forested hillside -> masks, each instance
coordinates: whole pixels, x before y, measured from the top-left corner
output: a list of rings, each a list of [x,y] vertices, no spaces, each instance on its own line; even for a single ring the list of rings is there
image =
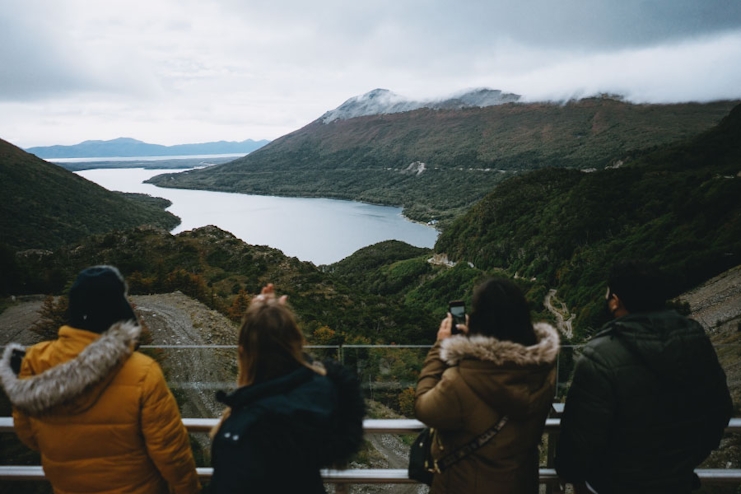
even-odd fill
[[[504,182],[441,235],[435,247],[435,252],[447,254],[452,260],[472,262],[478,269],[489,270],[499,268],[559,290],[561,295],[578,313],[577,325],[583,336],[600,321],[601,296],[609,264],[617,257],[645,257],[664,267],[671,275],[671,294],[676,295],[741,262],[741,106],[737,106],[716,128],[681,144],[654,152],[619,168],[586,173],[577,170],[547,169],[522,175]]]
[[[42,160],[5,141],[0,140],[0,244],[12,249],[53,248],[82,238],[91,234],[146,224],[150,224],[170,229],[178,225],[181,220],[164,209],[170,205],[169,201],[136,194],[122,194],[109,191],[62,168]]]
[[[158,229],[143,227],[88,237],[82,242],[47,253],[19,253],[10,269],[14,272],[13,285],[5,289],[7,294],[40,293],[63,294],[79,270],[94,264],[111,264],[117,266],[126,277],[132,294],[168,293],[178,289],[240,322],[250,297],[259,292],[261,287],[270,282],[274,283],[281,293],[286,294],[301,319],[303,329],[312,342],[314,338],[323,343],[339,343],[346,340],[379,343],[407,343],[434,338],[437,324],[431,316],[403,305],[401,300],[377,296],[336,281],[330,274],[321,272],[313,264],[285,256],[281,251],[264,246],[248,245],[230,234],[215,227],[206,227],[174,235]]]
[[[151,182],[163,186],[291,196],[340,198],[403,206],[406,216],[421,221],[439,220],[444,225],[489,193],[496,184],[520,172],[547,167],[574,168],[601,168],[620,160],[626,161],[648,149],[689,138],[717,124],[735,104],[729,101],[703,104],[635,105],[608,98],[597,98],[558,104],[536,103],[527,104],[513,103],[490,107],[453,110],[421,109],[409,112],[352,118],[325,123],[320,119],[275,141],[244,158],[225,164],[175,175],[169,174],[153,178]]]

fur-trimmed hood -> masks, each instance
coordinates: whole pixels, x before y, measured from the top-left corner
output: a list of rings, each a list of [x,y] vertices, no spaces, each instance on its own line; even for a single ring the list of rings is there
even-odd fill
[[[548,408],[555,390],[555,365],[559,350],[560,340],[557,330],[547,323],[536,323],[534,327],[537,340],[536,345],[528,346],[479,335],[468,337],[462,335],[454,336],[443,341],[441,345],[440,357],[449,367],[451,372],[457,373],[469,389],[492,408],[517,419],[530,416]]]
[[[458,335],[444,340],[441,345],[441,359],[451,366],[457,365],[463,359],[474,359],[491,362],[498,365],[513,364],[524,366],[537,366],[555,362],[559,350],[560,338],[555,328],[548,324],[540,322],[533,325],[538,342],[534,345],[528,347],[509,341],[501,341],[495,338],[479,335],[470,336]]]
[[[66,414],[80,413],[93,405],[122,364],[133,353],[141,328],[132,321],[115,324],[81,351],[75,358],[51,367],[36,375],[27,378],[19,379],[12,370],[10,362],[13,349],[23,348],[19,345],[13,344],[7,346],[0,361],[0,382],[14,407],[29,416],[39,416],[52,412]],[[33,358],[30,353],[26,358]]]

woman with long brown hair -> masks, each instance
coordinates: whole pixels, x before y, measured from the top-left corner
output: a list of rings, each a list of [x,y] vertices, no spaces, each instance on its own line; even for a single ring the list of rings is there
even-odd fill
[[[218,393],[217,398],[229,407],[213,435],[212,460],[214,471],[210,492],[223,493],[268,492],[279,493],[325,493],[319,469],[347,460],[362,443],[362,421],[365,409],[357,380],[338,364],[330,362],[319,363],[310,359],[304,352],[305,341],[292,310],[286,305],[286,297],[276,298],[273,285],[269,284],[252,301],[243,319],[238,340],[238,389],[230,394]]]
[[[451,466],[439,468],[433,477],[431,493],[504,494],[538,494],[538,449],[546,418],[554,397],[559,339],[557,331],[547,323],[532,324],[527,302],[519,287],[509,280],[492,278],[477,286],[473,295],[472,310],[466,324],[456,325],[461,334],[452,335],[453,323],[451,314],[441,322],[436,343],[427,356],[417,384],[415,410],[418,419],[435,430],[432,453],[438,464]]]

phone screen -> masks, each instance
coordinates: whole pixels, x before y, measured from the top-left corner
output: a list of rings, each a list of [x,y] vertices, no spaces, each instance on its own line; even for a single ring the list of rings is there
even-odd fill
[[[25,355],[25,350],[13,349],[11,353],[11,358],[10,362],[12,371],[17,375],[20,371],[23,359]]]
[[[449,311],[453,317],[453,326],[451,329],[451,334],[456,334],[460,332],[456,327],[457,324],[466,324],[465,315],[465,305],[463,301],[451,301],[449,304]]]
[[[451,314],[453,315],[454,319],[457,323],[463,323],[465,320],[465,307],[461,306],[451,306]]]

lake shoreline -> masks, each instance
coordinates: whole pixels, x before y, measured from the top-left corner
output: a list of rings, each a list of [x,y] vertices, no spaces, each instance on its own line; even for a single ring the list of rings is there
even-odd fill
[[[172,203],[168,211],[181,218],[181,224],[172,230],[173,234],[213,224],[252,245],[266,245],[281,250],[288,256],[319,265],[334,264],[364,247],[387,240],[398,240],[421,248],[433,248],[439,234],[437,228],[407,218],[403,213],[402,208],[336,198],[263,195],[154,186],[146,182],[156,175],[171,173],[171,169],[132,167],[82,169],[75,173],[110,190],[132,193],[141,193],[165,199]]]

